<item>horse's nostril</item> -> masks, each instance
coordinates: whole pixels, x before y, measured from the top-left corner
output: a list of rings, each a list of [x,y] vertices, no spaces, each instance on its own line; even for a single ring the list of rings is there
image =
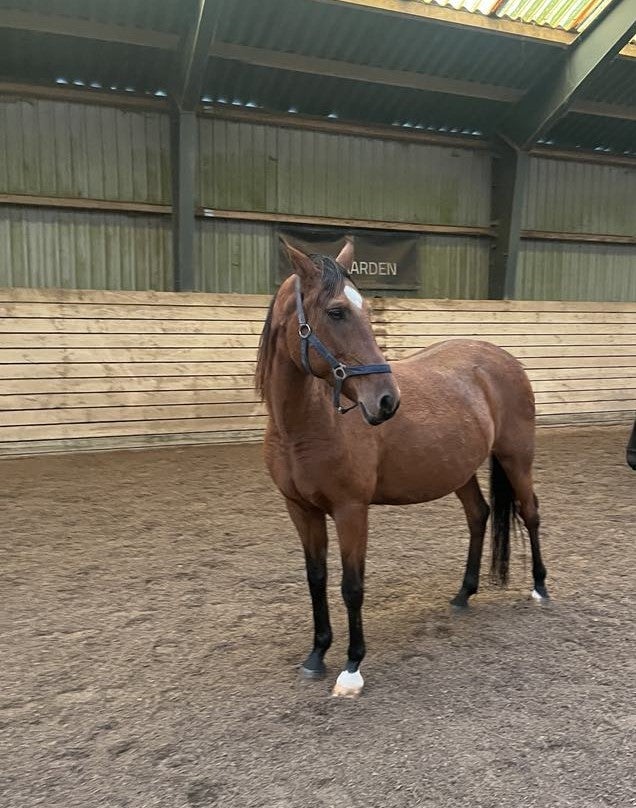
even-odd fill
[[[383,414],[390,414],[394,412],[395,406],[395,400],[393,396],[389,394],[385,394],[380,401],[380,408]]]

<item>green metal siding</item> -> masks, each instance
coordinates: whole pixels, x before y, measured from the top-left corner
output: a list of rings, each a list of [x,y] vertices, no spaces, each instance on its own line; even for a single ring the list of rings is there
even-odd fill
[[[565,232],[608,234],[636,236],[636,167],[604,165],[539,158],[531,158],[522,227],[526,229]]]
[[[169,137],[168,117],[154,112],[125,111],[109,107],[38,100],[5,99],[0,100],[0,192],[7,193],[157,203],[168,203],[170,198]]]
[[[490,222],[490,159],[486,152],[254,124],[202,118],[199,123],[200,150],[199,197],[201,205],[211,208],[417,223],[483,226]]]
[[[274,289],[275,265],[278,256],[275,230],[271,225],[219,220],[204,220],[197,223],[195,251],[195,289],[202,292],[270,294]]]
[[[636,301],[636,246],[625,245],[524,241],[520,253],[515,297],[521,299],[546,300]]]
[[[130,216],[120,214],[94,213],[21,207],[1,206],[0,211],[0,286],[21,287],[128,290],[169,290],[171,286],[171,232],[168,217]]]
[[[428,298],[444,298],[479,299],[487,297],[490,244],[489,239],[446,236],[421,236],[419,246],[420,289],[417,297]]]

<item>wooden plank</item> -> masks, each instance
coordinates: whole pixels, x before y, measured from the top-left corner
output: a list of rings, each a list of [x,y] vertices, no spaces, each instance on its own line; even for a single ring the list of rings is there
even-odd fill
[[[480,312],[490,311],[527,312],[596,312],[636,314],[636,304],[632,303],[583,301],[583,302],[500,300],[466,300],[452,299],[437,300],[414,298],[375,298],[374,303],[374,309],[379,312],[418,311],[440,310],[452,312],[458,311],[463,312],[469,311]]]
[[[72,364],[77,363],[125,363],[172,362],[176,363],[191,362],[209,362],[222,361],[240,363],[254,361],[256,354],[255,349],[196,349],[128,349],[90,348],[48,349],[44,348],[24,349],[0,349],[0,364],[23,364],[56,363]]]
[[[410,232],[421,234],[435,234],[476,237],[494,237],[494,229],[490,227],[450,225],[410,222],[349,218],[257,212],[211,208],[205,207],[201,209],[201,214],[204,218],[277,223],[332,227]]]
[[[193,376],[141,377],[137,376],[82,378],[71,378],[65,377],[30,379],[5,379],[0,382],[0,405],[3,400],[2,396],[11,395],[72,394],[95,393],[127,393],[157,391],[201,391],[254,390],[254,379],[253,374],[216,376],[208,375]]]
[[[259,343],[259,336],[252,334],[233,334],[227,335],[207,334],[203,335],[195,334],[84,334],[80,333],[18,334],[3,334],[0,340],[0,351],[8,349],[24,349],[33,351],[39,348],[54,349],[71,349],[112,350],[127,349],[136,355],[139,351],[149,348],[192,349],[200,348],[224,350],[230,348],[249,349],[253,358]]]
[[[522,363],[526,369],[535,369],[539,368],[552,370],[556,368],[563,368],[573,372],[584,367],[598,369],[604,367],[632,367],[635,363],[635,356],[610,356],[601,355],[597,356],[527,356],[521,358]],[[389,361],[404,359],[411,356],[416,352],[405,350],[396,350],[385,354]]]
[[[603,395],[606,390],[613,390],[618,386],[626,392],[636,388],[636,367],[632,377],[627,377],[623,374],[612,384],[612,379],[587,378],[556,380],[532,380],[532,387],[536,393],[547,393],[551,392],[567,394],[576,392],[577,393],[594,392],[599,396]]]
[[[0,204],[36,207],[58,208],[78,210],[117,212],[139,214],[155,214],[168,215],[171,211],[171,206],[162,204],[137,202],[78,197],[63,197],[4,193],[0,193]]]
[[[34,303],[75,303],[128,306],[163,306],[178,307],[182,306],[203,307],[234,307],[243,308],[247,307],[268,308],[270,296],[253,294],[231,294],[188,292],[130,291],[82,290],[31,288],[11,288],[1,287],[0,292],[0,302],[5,303],[23,302]]]
[[[178,321],[182,320],[237,321],[255,321],[263,324],[267,314],[267,307],[208,306],[134,305],[127,306],[92,303],[65,303],[57,301],[48,303],[36,302],[0,303],[0,318],[52,318],[59,319],[78,318],[85,320],[113,319],[118,320],[132,319],[171,320]]]
[[[521,230],[521,238],[528,240],[540,240],[561,241],[581,243],[617,244],[636,245],[636,236],[622,235],[611,235],[588,233],[562,232],[552,231],[527,230]]]
[[[78,423],[51,425],[6,426],[0,430],[0,442],[5,443],[17,441],[56,440],[133,435],[140,436],[200,432],[226,432],[230,430],[243,430],[264,429],[267,421],[266,416],[257,416],[221,417],[170,420],[166,421],[135,421],[100,423]]]
[[[512,311],[508,310],[478,311],[474,310],[450,311],[445,309],[395,310],[374,312],[372,319],[375,324],[390,328],[399,323],[414,324],[418,323],[427,325],[435,323],[450,324],[465,324],[480,325],[489,323],[496,324],[503,323],[519,325],[530,323],[552,324],[556,326],[562,324],[632,324],[636,323],[636,307],[633,312],[579,311],[574,309],[559,311]]]
[[[487,333],[483,334],[447,336],[420,335],[400,336],[389,335],[382,337],[383,344],[390,348],[411,348],[415,349],[428,346],[449,339],[460,339],[465,338],[488,342],[506,348],[516,349],[518,347],[528,346],[538,348],[544,346],[552,348],[573,348],[578,346],[585,347],[622,346],[629,349],[636,344],[636,334],[626,334],[621,330],[613,335],[568,334],[564,335],[557,333],[542,335],[535,334],[529,335]]]
[[[633,346],[606,346],[602,345],[580,346],[531,346],[512,346],[508,352],[520,359],[541,357],[547,359],[551,358],[568,359],[569,363],[575,365],[579,358],[599,359],[596,364],[603,364],[605,358],[614,353],[614,358],[619,358],[625,361],[620,364],[636,363],[636,351]],[[396,348],[389,347],[385,349],[388,355],[396,357],[405,357],[419,351],[422,347]],[[0,351],[0,361],[2,361],[1,357],[4,352]]]
[[[0,442],[0,457],[18,457],[38,455],[104,451],[151,450],[172,446],[204,445],[237,443],[254,443],[263,441],[264,428],[249,428],[240,430],[223,430],[216,432],[195,432],[158,435],[102,437],[94,438],[70,438],[58,440],[53,439],[32,441]]]
[[[547,367],[536,369],[526,367],[529,377],[533,384],[539,381],[554,381],[577,380],[586,381],[592,379],[597,379],[601,382],[617,379],[636,377],[636,366],[617,366],[619,367],[593,365],[589,367],[580,366],[571,368],[565,367]]]
[[[630,406],[630,402],[623,401],[609,402],[601,401],[603,402],[576,402],[572,403],[566,407],[562,403],[550,404],[542,404],[537,407],[537,412],[541,415],[567,413],[595,413],[624,412],[629,411],[634,412],[634,406]]]
[[[0,394],[0,412],[12,410],[19,411],[67,408],[86,408],[95,409],[113,407],[151,407],[169,405],[214,404],[247,403],[258,404],[258,394],[252,389],[231,388],[226,389],[204,390],[100,392],[88,393],[48,393],[40,395],[10,395]]]
[[[154,291],[138,292],[49,289],[0,288],[0,302],[81,303],[104,305],[144,306],[247,307],[267,308],[271,297],[266,295],[158,292]],[[378,311],[426,311],[430,310],[459,311],[566,312],[570,311],[583,312],[629,313],[636,315],[636,303],[580,301],[574,302],[550,301],[438,300],[411,298],[374,298],[374,308]]]
[[[385,326],[376,326],[377,330],[381,329],[392,337],[423,336],[439,340],[458,336],[465,337],[476,337],[490,341],[501,338],[505,335],[516,335],[525,337],[531,342],[537,337],[557,335],[560,339],[568,335],[577,335],[587,337],[596,337],[601,341],[607,336],[624,335],[636,335],[636,320],[632,323],[620,323],[602,324],[585,322],[556,324],[540,322],[522,323],[493,323],[489,321],[473,323],[457,323],[452,321],[447,323],[392,323]]]
[[[587,367],[591,367],[597,369],[604,367],[614,367],[629,368],[634,366],[634,357],[624,356],[589,356],[587,357],[523,357],[522,364],[528,369],[533,369],[540,368],[544,369],[565,368],[576,371],[580,368]]]
[[[173,376],[249,375],[255,373],[255,362],[233,362],[218,361],[214,362],[185,362],[163,363],[159,362],[111,363],[96,362],[80,364],[67,364],[63,362],[39,364],[17,364],[0,365],[0,379],[92,378],[105,377],[124,377],[129,378]]]
[[[634,417],[633,412],[626,411],[622,412],[602,413],[586,413],[548,414],[537,416],[536,422],[538,427],[569,426],[582,426],[586,425],[597,426],[625,424],[629,427],[633,423]]]
[[[81,424],[111,422],[140,421],[144,422],[173,420],[217,418],[264,415],[265,411],[263,404],[252,402],[234,404],[187,404],[171,406],[128,406],[66,409],[10,410],[1,412],[0,441],[4,430],[12,426],[32,425]]]
[[[569,405],[575,402],[631,402],[636,412],[636,388],[618,389],[607,388],[588,390],[572,390],[560,392],[554,391],[539,391],[534,388],[536,402],[543,404],[554,404],[559,403],[563,405]]]
[[[168,319],[163,320],[151,319],[102,319],[88,318],[80,319],[45,317],[14,317],[0,318],[0,333],[41,334],[206,334],[220,334],[260,335],[264,323],[260,320],[202,320]],[[4,338],[0,337],[0,343],[4,344]],[[266,315],[263,309],[263,322]]]

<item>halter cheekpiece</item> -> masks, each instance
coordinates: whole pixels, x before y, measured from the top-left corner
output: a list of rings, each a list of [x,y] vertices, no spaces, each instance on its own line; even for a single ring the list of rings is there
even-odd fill
[[[340,399],[343,383],[348,377],[381,373],[391,373],[391,368],[389,364],[375,364],[348,366],[336,359],[328,350],[313,332],[306,318],[303,306],[300,276],[295,275],[296,306],[299,325],[298,332],[301,342],[301,361],[304,369],[308,374],[316,376],[311,367],[309,359],[309,346],[313,347],[330,365],[334,379],[333,402],[336,409],[340,414],[344,414],[358,406],[357,403],[344,409],[340,403]]]

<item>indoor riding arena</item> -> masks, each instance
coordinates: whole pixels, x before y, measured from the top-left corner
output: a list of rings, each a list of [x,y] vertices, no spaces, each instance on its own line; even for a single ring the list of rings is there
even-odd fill
[[[636,473],[625,460],[636,416],[636,6],[633,0],[4,0],[0,3],[0,808],[627,808],[636,805]],[[497,437],[515,416],[533,435],[532,396],[536,407],[536,457],[524,496]],[[369,503],[400,500],[398,480],[442,480],[445,469],[469,467],[472,434],[485,448],[448,497],[402,495],[411,504],[370,505],[365,575],[366,514]],[[508,586],[498,585],[491,574],[491,524],[470,516],[467,487],[492,505],[493,563],[506,566],[510,546]],[[431,365],[445,340],[481,340],[504,349],[453,343],[457,365]],[[479,590],[462,609],[486,529]],[[496,393],[483,356],[506,357]],[[399,458],[445,434],[416,464]],[[468,399],[465,407],[439,405],[444,389]],[[502,522],[496,469],[509,496]],[[324,576],[324,514],[327,514],[329,583]],[[474,377],[482,386],[477,405],[467,392]],[[368,408],[367,390],[376,390],[379,416]],[[528,458],[533,442],[511,431]],[[367,498],[351,492],[376,480]]]

